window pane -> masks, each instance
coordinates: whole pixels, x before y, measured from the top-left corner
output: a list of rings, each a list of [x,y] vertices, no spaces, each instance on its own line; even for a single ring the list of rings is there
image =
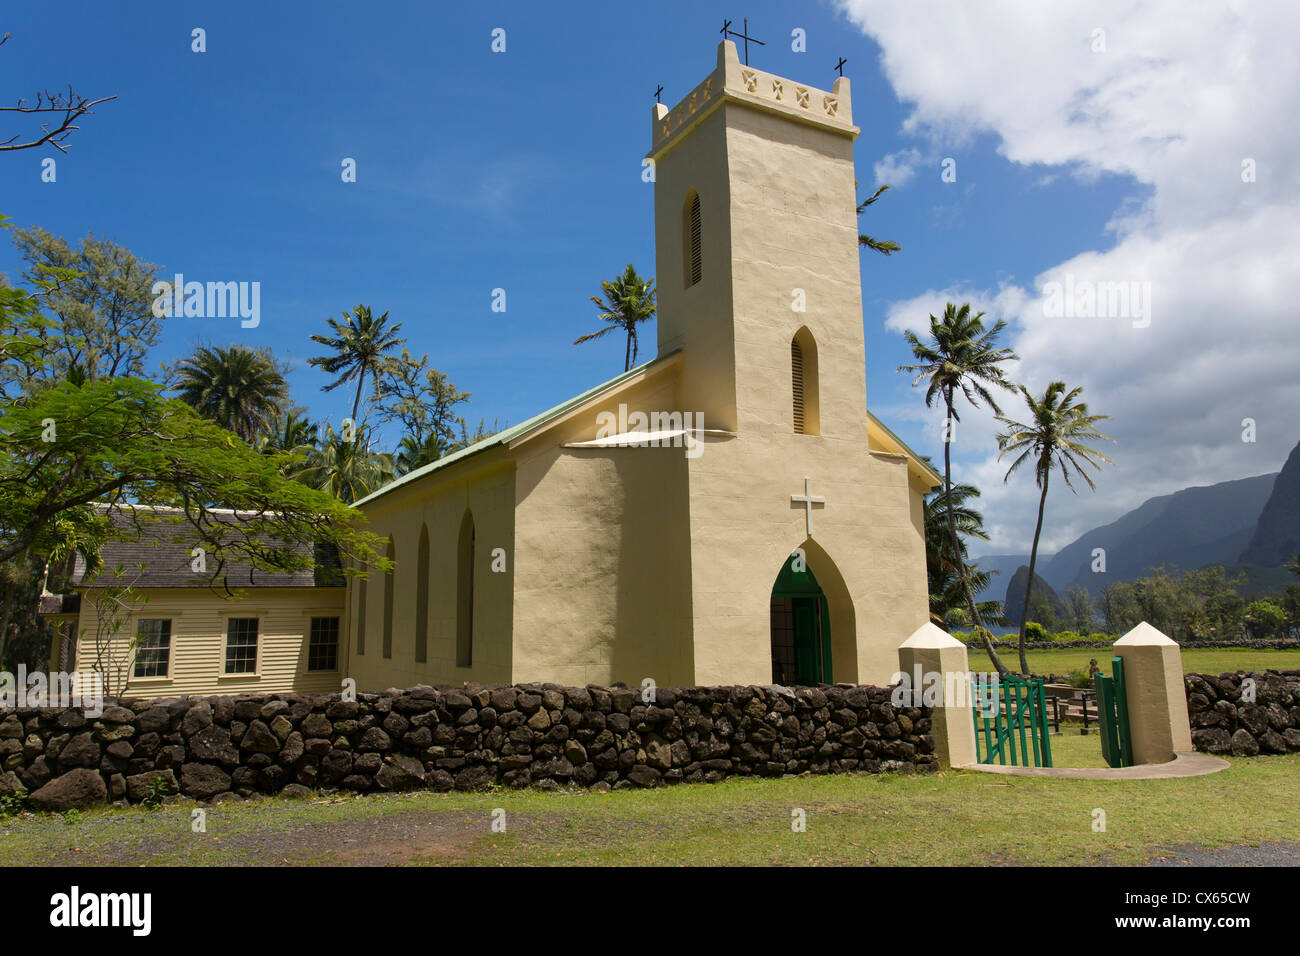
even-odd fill
[[[259,618],[231,618],[228,622],[228,629],[225,666],[225,673],[255,673],[256,669],[258,630]]]
[[[138,621],[136,653],[133,675],[137,677],[165,677],[168,673],[171,621],[167,619],[146,619]]]
[[[339,617],[312,617],[311,622],[308,655],[308,671],[337,671],[339,628]]]

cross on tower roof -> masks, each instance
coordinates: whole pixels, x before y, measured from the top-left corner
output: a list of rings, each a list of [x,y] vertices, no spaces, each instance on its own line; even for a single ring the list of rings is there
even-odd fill
[[[843,67],[847,62],[844,57],[839,57],[839,61],[835,68],[838,72],[841,77],[843,76]]]
[[[721,32],[724,38],[730,36],[742,39],[744,42],[744,63],[748,66],[748,43],[751,41],[759,45],[765,45],[765,42],[752,37],[748,36],[748,23],[747,18],[743,18],[743,30],[739,32],[730,30],[732,21],[724,19],[724,25]]]
[[[661,84],[657,86],[655,93],[656,104],[660,102],[660,96],[664,89]]]

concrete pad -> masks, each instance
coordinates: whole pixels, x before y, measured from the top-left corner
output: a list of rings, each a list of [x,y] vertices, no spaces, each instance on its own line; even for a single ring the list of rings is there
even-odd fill
[[[1169,762],[1157,764],[1147,764],[1118,768],[1053,768],[1031,767],[990,764],[966,764],[957,769],[1015,776],[1099,780],[1132,780],[1171,779],[1209,775],[1229,768],[1229,761],[1198,752],[1180,752]]]

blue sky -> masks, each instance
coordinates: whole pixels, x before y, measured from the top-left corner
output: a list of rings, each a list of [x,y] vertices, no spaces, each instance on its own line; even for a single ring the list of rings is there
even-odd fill
[[[0,210],[20,226],[38,225],[74,241],[92,230],[189,279],[261,282],[261,326],[244,331],[234,319],[170,319],[154,361],[174,360],[200,341],[268,346],[295,361],[290,381],[295,400],[336,423],[350,408],[350,389],[323,394],[324,376],[304,364],[327,320],[362,301],[401,322],[410,347],[474,395],[465,417],[515,423],[622,371],[623,342],[614,338],[576,348],[571,341],[599,324],[587,297],[628,262],[654,273],[652,186],[640,181],[655,85],[672,105],[713,68],[722,18],[744,15],[765,47],[751,49],[751,62],[772,72],[828,87],[839,55],[852,79],[858,177],[864,193],[887,157],[896,187],[860,220],[863,228],[904,248],[893,258],[862,252],[869,406],[920,452],[941,455],[935,423],[896,366],[909,360],[900,328],[925,320],[929,303],[968,293],[980,308],[1001,307],[1014,326],[1037,277],[1078,255],[1111,256],[1129,234],[1114,227],[1116,217],[1150,203],[1161,182],[1132,157],[1114,163],[1077,145],[1046,147],[1016,128],[1017,101],[1034,89],[991,90],[986,99],[1008,98],[1001,110],[960,107],[973,64],[1010,55],[988,45],[961,56],[972,38],[940,17],[932,32],[940,68],[916,52],[919,27],[874,4],[752,3],[743,9],[707,2],[654,4],[186,3],[139,1],[128,4],[26,5],[7,9],[0,30],[14,35],[0,52],[0,90],[8,98],[70,83],[84,95],[119,95],[84,121],[66,156],[38,149],[5,157]],[[1296,435],[1271,439],[1254,460],[1190,454],[1196,464],[1148,482],[1136,468],[1083,511],[1062,512],[1062,539],[1172,487],[1275,470]],[[1006,550],[1021,545],[1032,516],[1032,488],[990,496],[991,520]],[[1054,366],[1051,349],[1039,349],[1032,382],[1065,373],[1085,382],[1106,357]],[[995,482],[986,429],[979,442],[956,449],[970,476]],[[15,278],[21,265],[8,244],[0,248],[0,271]],[[40,160],[53,154],[58,162],[57,183],[40,182]],[[1130,440],[1168,425],[1147,420],[1124,432]],[[956,158],[958,182],[941,182],[939,163]],[[357,161],[357,183],[340,181],[343,158]],[[207,53],[190,52],[194,27],[206,30]],[[491,30],[506,29],[506,53],[491,52]],[[507,312],[491,311],[492,289],[506,289]],[[792,52],[791,31],[806,30],[807,53]],[[1116,413],[1102,381],[1089,397]],[[652,326],[643,335],[642,359],[654,351]],[[1048,23],[1035,27],[1052,34],[1081,25]]]

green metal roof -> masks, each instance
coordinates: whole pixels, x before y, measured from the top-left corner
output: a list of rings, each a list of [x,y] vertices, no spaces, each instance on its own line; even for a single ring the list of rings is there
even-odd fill
[[[935,469],[926,463],[925,459],[912,449],[879,419],[868,410],[869,419],[873,422],[902,448],[908,454],[929,471],[934,478],[941,483],[942,478]]]
[[[553,419],[558,417],[605,391],[627,380],[675,354],[679,349],[653,359],[531,418],[410,472],[354,503],[354,507],[360,507],[406,484],[447,466],[493,447],[506,444]]]
[[[676,349],[623,373],[527,420],[410,472],[354,503],[354,507],[359,507],[424,476],[498,445],[505,445],[529,432],[676,354],[681,349]],[[875,416],[868,411],[869,417],[901,447],[924,466],[924,461]]]

